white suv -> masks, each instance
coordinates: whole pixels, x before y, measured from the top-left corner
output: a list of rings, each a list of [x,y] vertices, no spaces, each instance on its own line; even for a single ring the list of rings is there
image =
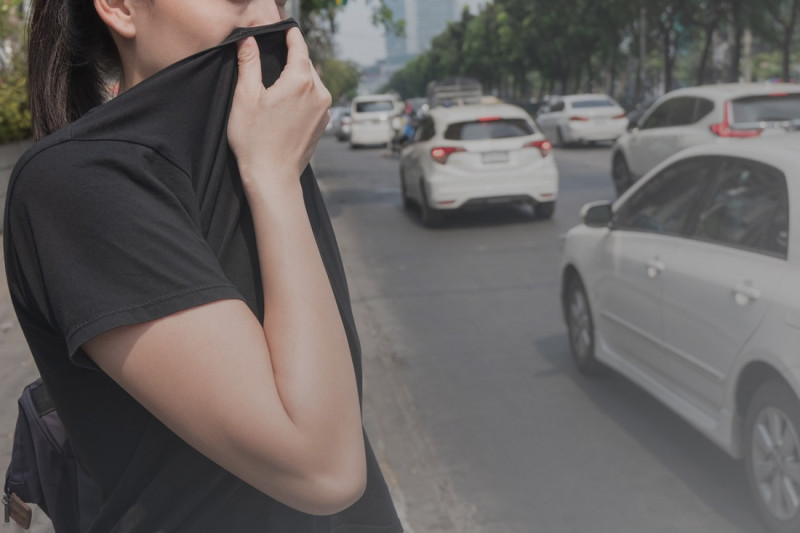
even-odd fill
[[[532,205],[536,216],[544,219],[552,217],[558,192],[558,173],[551,150],[553,145],[534,127],[532,119],[523,109],[512,105],[498,104],[494,105],[469,105],[446,108],[437,106],[420,122],[412,143],[402,150],[400,171],[403,205],[408,208],[413,202],[419,205],[423,223],[428,227],[441,224],[445,213],[459,209],[500,204],[523,203]]]
[[[612,175],[617,194],[621,194],[635,181],[668,157],[686,148],[727,138],[750,138],[797,128],[800,124],[800,84],[752,83],[699,86],[672,91],[654,103],[632,130],[618,139],[612,150]]]

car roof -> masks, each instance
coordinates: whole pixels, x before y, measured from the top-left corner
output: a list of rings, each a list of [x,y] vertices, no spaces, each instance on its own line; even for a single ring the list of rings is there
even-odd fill
[[[353,102],[360,101],[399,100],[399,99],[396,95],[386,94],[370,94],[368,95],[360,95],[353,98]]]
[[[734,83],[707,85],[677,89],[666,94],[665,97],[689,96],[721,96],[731,98],[749,95],[771,94],[785,92],[796,93],[800,93],[800,84],[792,83],[783,83],[761,82],[759,83]]]
[[[597,100],[604,99],[608,100],[613,101],[613,100],[609,95],[601,93],[587,93],[583,94],[579,94],[565,95],[559,98],[567,102],[581,101],[588,100]]]
[[[520,118],[530,120],[530,115],[523,109],[517,106],[501,103],[494,104],[482,104],[466,105],[447,107],[437,107],[430,110],[429,114],[438,122],[450,123],[476,120],[483,117]]]

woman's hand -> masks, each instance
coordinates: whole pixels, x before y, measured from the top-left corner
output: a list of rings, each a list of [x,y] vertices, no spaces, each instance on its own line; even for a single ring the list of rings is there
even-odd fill
[[[287,64],[276,83],[267,90],[263,84],[258,46],[252,36],[238,43],[239,73],[227,130],[228,140],[235,155],[247,191],[255,186],[282,180],[295,182],[307,165],[330,117],[331,95],[322,83],[309,57],[308,49],[298,28],[292,28],[287,33],[288,58]]]

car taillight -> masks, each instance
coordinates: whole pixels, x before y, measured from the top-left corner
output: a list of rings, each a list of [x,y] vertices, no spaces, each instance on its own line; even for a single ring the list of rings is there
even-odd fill
[[[491,122],[497,122],[501,120],[501,117],[497,116],[490,116],[486,117],[482,117],[478,118],[478,122],[482,123]]]
[[[627,115],[624,111],[623,113],[616,115],[612,116],[612,119],[621,119],[626,118]]]
[[[550,153],[552,149],[552,143],[547,140],[538,140],[525,144],[522,148],[538,148],[540,152],[542,157],[546,157]]]
[[[571,121],[581,121],[581,122],[585,121],[589,121],[589,119],[588,117],[578,116],[572,116],[568,119]]]
[[[431,155],[434,160],[435,161],[441,164],[446,164],[447,161],[450,155],[457,152],[465,152],[465,149],[457,147],[436,147],[431,150]]]
[[[726,101],[723,106],[723,121],[710,126],[712,132],[720,137],[729,138],[746,138],[759,136],[762,133],[763,129],[732,129],[730,121],[730,110],[732,105],[730,101]]]

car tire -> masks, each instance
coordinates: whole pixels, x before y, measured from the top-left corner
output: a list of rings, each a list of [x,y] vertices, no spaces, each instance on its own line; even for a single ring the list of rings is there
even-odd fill
[[[604,367],[595,357],[595,333],[589,300],[583,284],[579,276],[575,274],[568,280],[566,290],[563,298],[564,314],[566,319],[571,353],[577,368],[581,373],[588,375],[597,375]]]
[[[534,204],[534,213],[537,219],[549,219],[553,216],[555,208],[555,201],[549,202],[542,202]]]
[[[749,487],[762,520],[771,533],[795,533],[800,530],[800,502],[796,498],[800,493],[800,401],[787,384],[779,379],[765,383],[757,390],[747,410],[743,443],[746,475]]]
[[[444,220],[444,215],[441,211],[434,208],[429,205],[424,182],[420,182],[421,199],[420,200],[420,208],[421,220],[424,226],[431,228],[432,227],[436,227],[442,224]]]
[[[629,167],[625,158],[621,153],[616,153],[614,156],[612,166],[612,176],[615,190],[618,198],[633,184],[633,179]]]
[[[409,198],[405,181],[404,173],[401,170],[400,175],[400,182],[402,201],[402,205],[404,209],[409,210],[414,202]]]

